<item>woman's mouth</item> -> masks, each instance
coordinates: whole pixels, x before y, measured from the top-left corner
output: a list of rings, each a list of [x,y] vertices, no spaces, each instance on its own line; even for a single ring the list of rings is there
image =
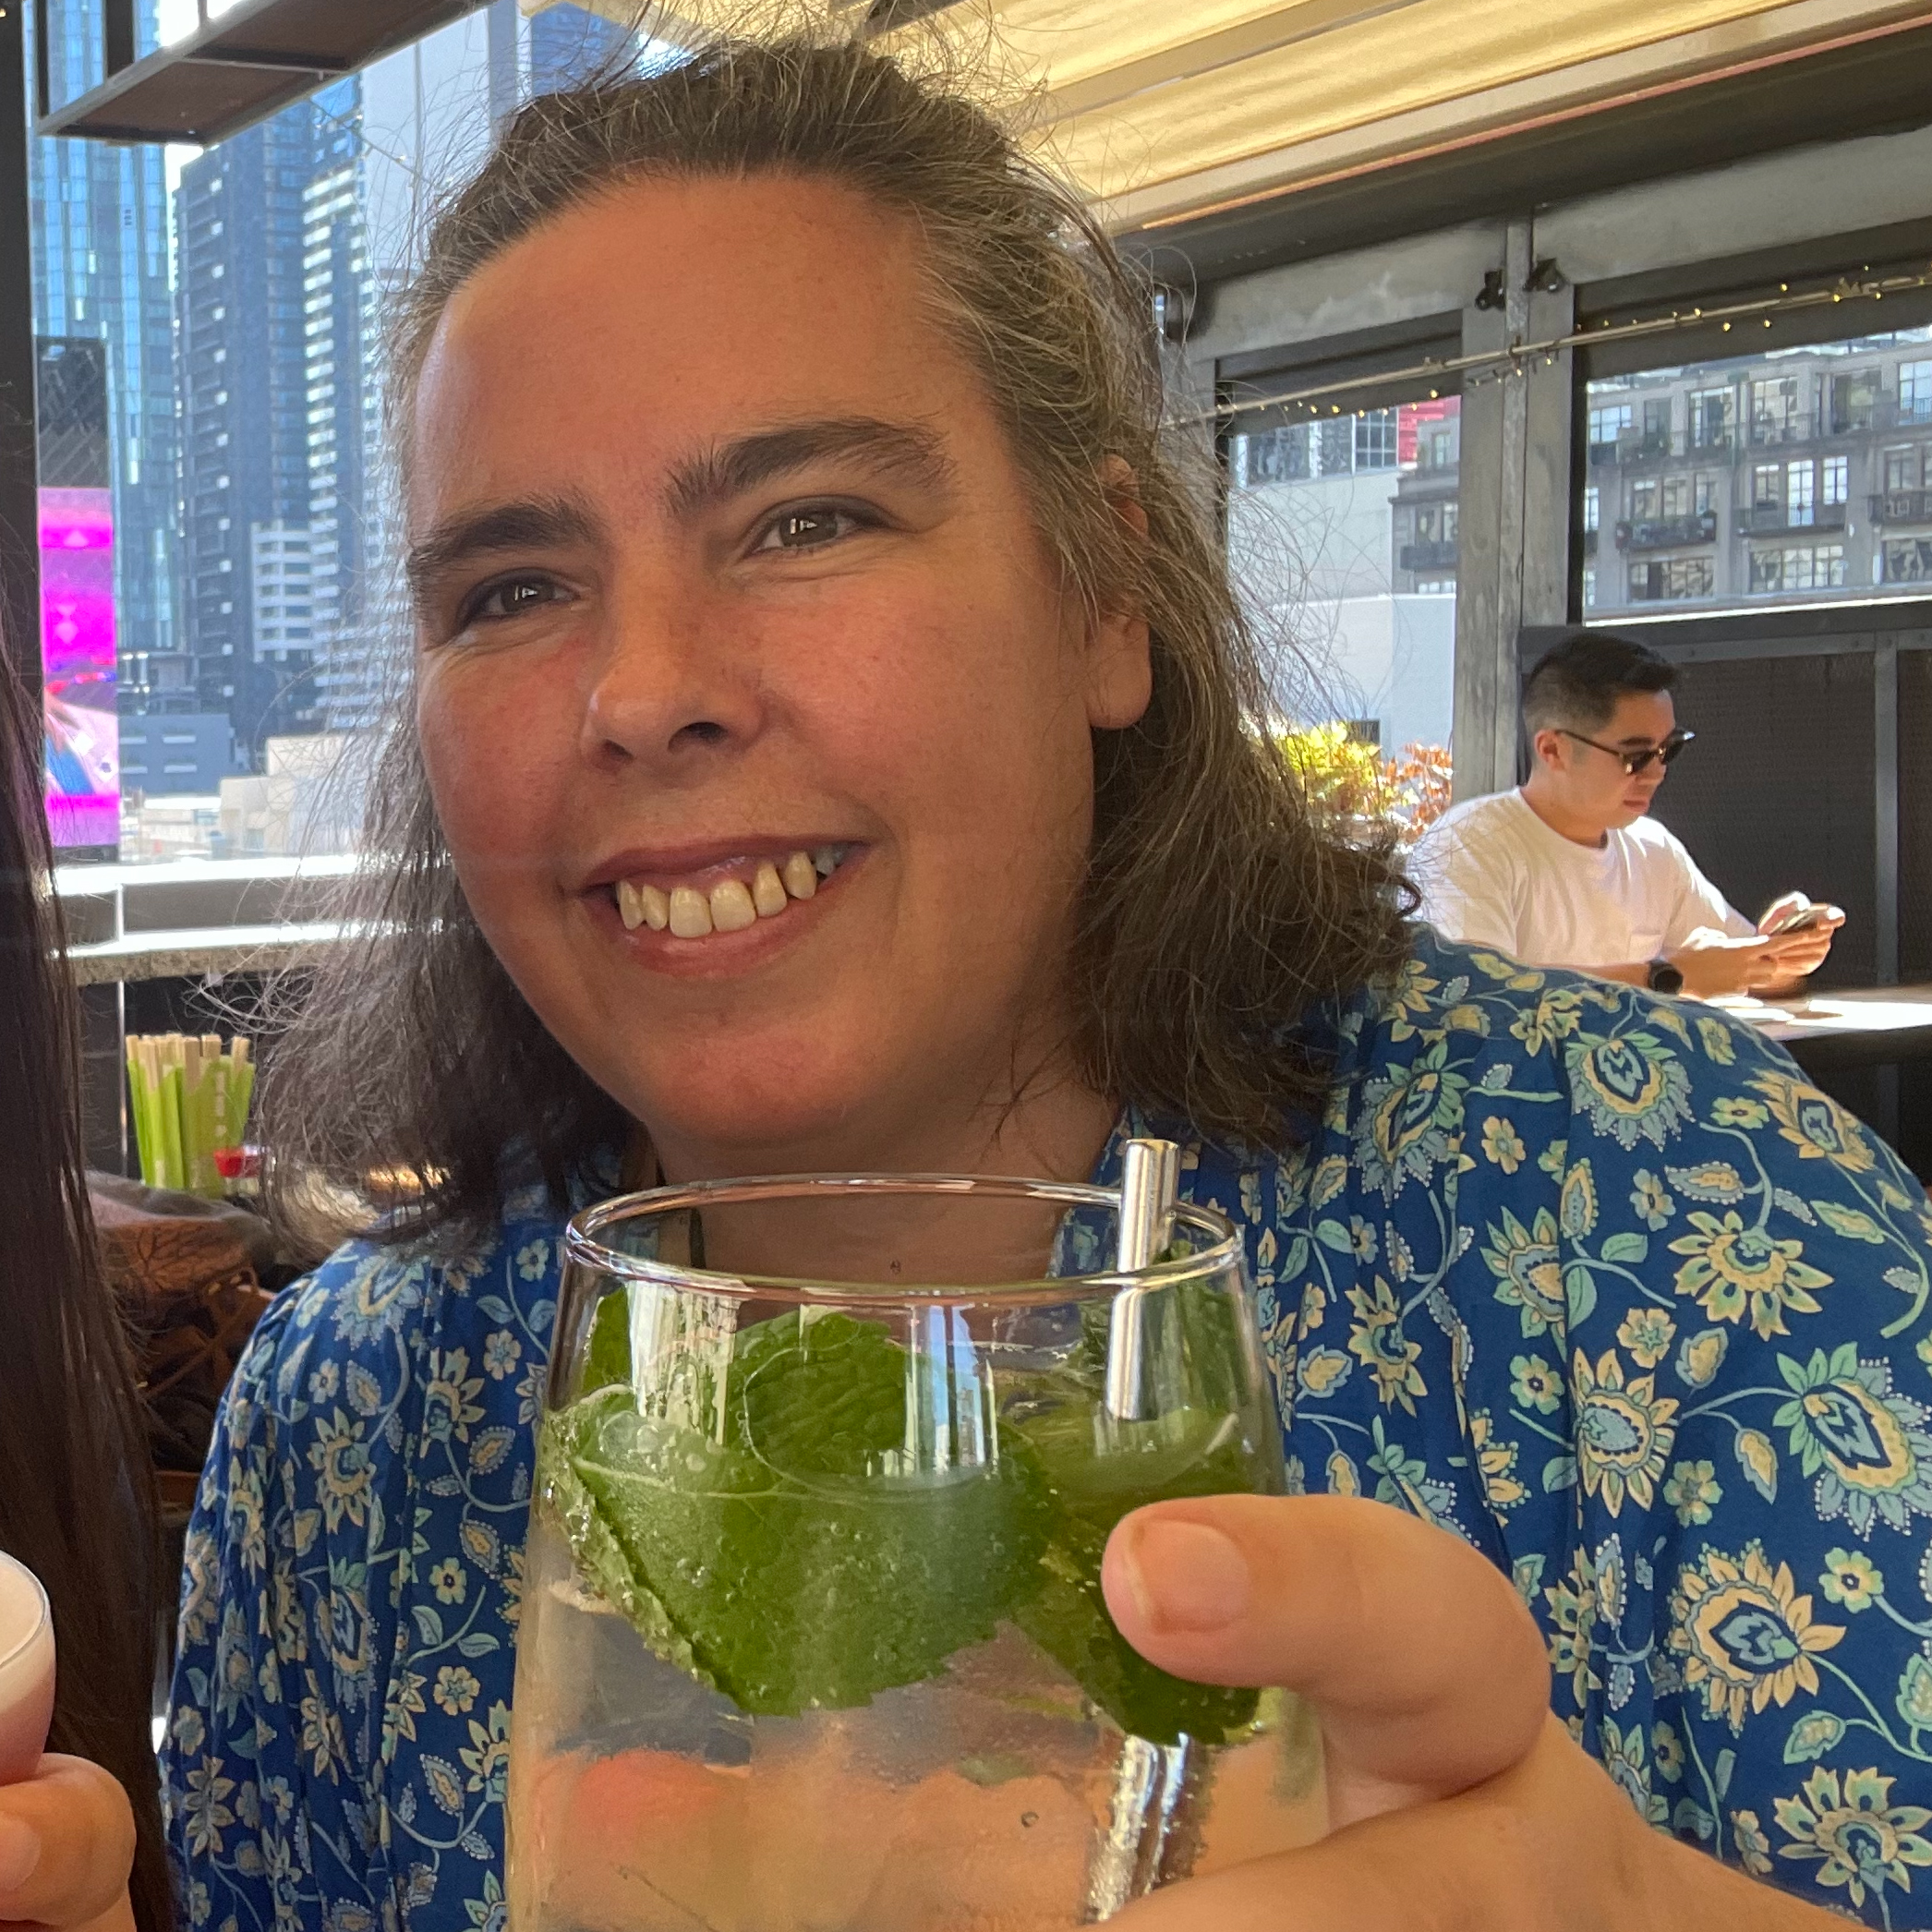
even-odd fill
[[[811,900],[855,850],[851,844],[829,844],[777,857],[749,858],[706,869],[703,878],[684,881],[634,877],[620,878],[610,888],[622,923],[628,932],[642,926],[681,941],[700,942],[714,935],[742,932],[760,923],[782,917],[794,902]]]

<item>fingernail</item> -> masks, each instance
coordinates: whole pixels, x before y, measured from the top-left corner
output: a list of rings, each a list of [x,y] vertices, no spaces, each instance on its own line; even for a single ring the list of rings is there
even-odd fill
[[[1203,1632],[1220,1628],[1243,1614],[1250,1595],[1250,1578],[1247,1564],[1236,1542],[1215,1528],[1197,1523],[1158,1517],[1129,1527],[1124,1555],[1126,1579],[1138,1609],[1151,1630],[1162,1632]]]
[[[31,1878],[40,1861],[42,1847],[40,1834],[30,1826],[17,1818],[0,1817],[0,1897],[17,1890]]]

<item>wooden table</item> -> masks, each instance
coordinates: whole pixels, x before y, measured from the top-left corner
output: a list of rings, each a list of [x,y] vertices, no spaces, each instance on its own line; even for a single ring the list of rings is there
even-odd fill
[[[1740,996],[1708,1001],[1750,1022],[1784,1045],[1807,1073],[1888,1065],[1932,1053],[1932,984],[1822,991],[1798,997],[1767,1001]]]

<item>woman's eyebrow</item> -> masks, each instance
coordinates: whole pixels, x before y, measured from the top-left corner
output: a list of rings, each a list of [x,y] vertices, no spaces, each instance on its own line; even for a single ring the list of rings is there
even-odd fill
[[[442,520],[409,548],[404,567],[413,595],[420,599],[438,577],[479,555],[513,549],[599,542],[604,533],[599,520],[583,501],[567,496],[511,501],[463,512]]]
[[[937,434],[923,428],[866,417],[846,417],[805,421],[755,432],[704,451],[673,465],[664,493],[672,515],[685,518],[828,455],[852,457],[878,474],[898,477],[940,495],[948,491],[956,471]]]

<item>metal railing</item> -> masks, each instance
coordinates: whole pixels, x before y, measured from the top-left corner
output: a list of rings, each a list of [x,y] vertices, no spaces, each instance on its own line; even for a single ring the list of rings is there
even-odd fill
[[[1932,489],[1918,489],[1893,490],[1872,494],[1868,499],[1869,514],[1874,525],[1881,526],[1932,522]]]
[[[1735,513],[1739,534],[1752,536],[1812,532],[1842,532],[1846,523],[1846,507],[1843,503],[1820,504],[1794,509],[1780,501],[1739,506]]]
[[[1614,525],[1617,549],[1631,551],[1644,551],[1715,542],[1718,535],[1718,519],[1714,511],[1672,516],[1622,521]]]

